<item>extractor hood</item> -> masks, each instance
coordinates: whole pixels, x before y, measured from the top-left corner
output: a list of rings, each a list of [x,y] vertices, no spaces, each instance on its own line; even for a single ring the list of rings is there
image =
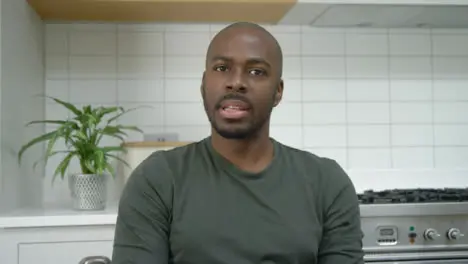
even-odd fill
[[[299,1],[283,18],[280,22],[282,24],[304,24],[316,27],[418,27],[451,28],[468,27],[468,0],[454,1],[401,1],[396,0],[390,1],[383,0],[367,1],[327,1],[328,4],[324,4],[319,1]]]
[[[29,0],[30,4],[44,20],[65,21],[158,22],[166,22],[223,23],[237,21],[249,21],[268,24],[279,24],[310,25],[316,27],[413,27],[451,28],[468,27],[468,0],[364,0]]]

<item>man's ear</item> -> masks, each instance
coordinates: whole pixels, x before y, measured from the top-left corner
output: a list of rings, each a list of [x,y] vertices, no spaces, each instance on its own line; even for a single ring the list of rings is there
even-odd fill
[[[203,97],[204,92],[205,80],[205,70],[202,75],[201,85],[200,87],[200,91]]]
[[[276,89],[274,105],[275,107],[281,102],[283,94],[284,86],[284,81],[281,79],[278,84]]]

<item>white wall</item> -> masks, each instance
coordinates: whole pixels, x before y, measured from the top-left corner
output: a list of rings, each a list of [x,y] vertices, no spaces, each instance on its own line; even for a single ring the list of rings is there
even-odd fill
[[[0,88],[1,100],[1,166],[2,190],[0,200],[0,209],[4,210],[21,206],[34,206],[41,203],[42,191],[41,187],[43,171],[39,165],[36,170],[32,172],[32,163],[42,155],[41,145],[32,149],[25,156],[24,165],[20,168],[17,161],[17,154],[20,147],[28,140],[44,132],[44,126],[38,126],[26,129],[23,125],[32,120],[44,118],[45,110],[43,98],[34,98],[34,96],[44,94],[43,23],[25,0],[1,0],[1,84]]]
[[[335,159],[349,172],[359,191],[368,188],[384,188],[426,186],[434,187],[468,185],[468,178],[461,169],[468,169],[468,48],[468,30],[436,30],[416,29],[404,30],[340,29],[314,29],[296,26],[269,27],[279,40],[284,50],[285,99],[273,113],[272,136],[283,143]],[[122,120],[127,124],[137,124],[147,132],[178,132],[181,140],[198,140],[210,134],[209,124],[202,107],[199,89],[206,48],[213,34],[223,27],[218,25],[96,24],[48,24],[46,36],[46,90],[48,94],[81,104],[117,104],[127,107],[150,105],[154,109],[142,110]],[[65,182],[52,187],[46,180],[45,199],[47,203],[68,194]],[[48,118],[64,118],[67,112],[48,101],[46,113]],[[46,177],[52,174],[56,161],[47,166]],[[135,136],[132,140],[142,139]]]

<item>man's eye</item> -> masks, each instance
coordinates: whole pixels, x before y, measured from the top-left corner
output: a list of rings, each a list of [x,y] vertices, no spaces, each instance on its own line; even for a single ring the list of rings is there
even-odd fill
[[[221,66],[215,66],[214,70],[217,71],[222,71],[222,72],[227,70],[227,67],[223,65],[219,65]]]
[[[253,69],[248,72],[253,75],[257,75],[260,76],[265,75],[265,71],[258,69]]]

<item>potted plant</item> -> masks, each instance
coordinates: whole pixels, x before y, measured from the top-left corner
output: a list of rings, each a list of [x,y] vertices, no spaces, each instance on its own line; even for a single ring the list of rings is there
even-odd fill
[[[62,120],[45,120],[31,121],[26,125],[41,124],[50,124],[55,125],[56,129],[32,139],[22,146],[18,154],[20,164],[22,156],[27,149],[38,143],[47,142],[45,154],[43,158],[46,165],[49,158],[58,154],[65,155],[56,168],[52,178],[52,183],[58,175],[64,180],[70,163],[73,158],[78,158],[81,171],[68,173],[69,186],[73,202],[73,208],[79,210],[101,210],[105,208],[107,200],[107,177],[116,175],[111,160],[116,160],[128,165],[125,161],[120,158],[117,153],[125,151],[123,145],[109,146],[100,146],[101,141],[105,136],[115,138],[123,142],[126,135],[125,130],[130,130],[142,132],[138,127],[132,126],[114,125],[113,122],[126,113],[136,108],[127,110],[122,107],[93,107],[87,104],[80,109],[72,104],[53,97],[49,97],[72,113],[72,117]],[[53,150],[57,140],[63,140],[66,146],[65,150]]]

